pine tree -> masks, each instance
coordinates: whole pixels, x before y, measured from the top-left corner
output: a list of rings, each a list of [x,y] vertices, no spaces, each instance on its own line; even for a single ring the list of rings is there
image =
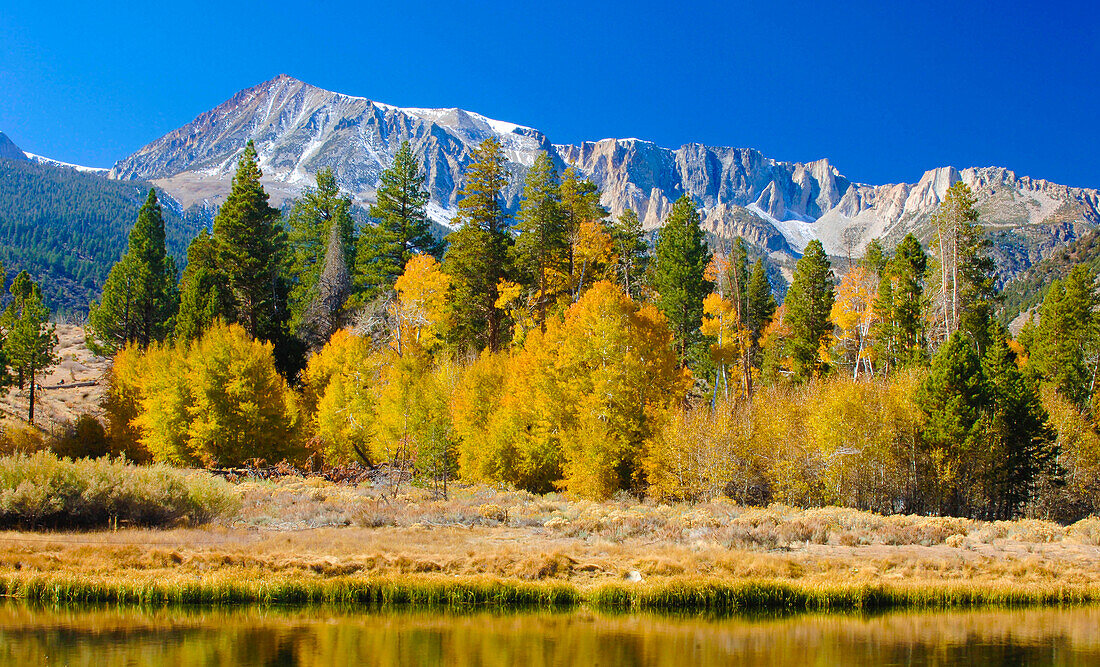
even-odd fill
[[[180,306],[175,329],[175,338],[182,341],[196,340],[218,317],[224,318],[232,307],[232,296],[229,291],[226,276],[220,264],[214,238],[204,229],[192,241],[187,252],[187,265],[180,282]]]
[[[657,294],[656,305],[668,320],[673,333],[680,363],[686,364],[689,350],[702,339],[699,331],[703,313],[703,301],[713,286],[705,277],[706,269],[712,258],[700,225],[699,215],[690,197],[683,195],[673,205],[671,212],[659,231],[655,254],[653,286]]]
[[[892,319],[896,324],[897,346],[901,363],[915,362],[924,358],[926,343],[923,314],[924,304],[925,278],[928,262],[928,257],[918,239],[913,234],[908,234],[898,246],[888,269],[896,282],[892,297],[893,306]]]
[[[1097,369],[1095,352],[1100,342],[1100,325],[1096,312],[1100,299],[1095,287],[1093,273],[1085,266],[1077,265],[1063,281],[1055,280],[1051,285],[1040,308],[1040,319],[1029,346],[1030,352],[1029,366],[1035,369],[1043,379],[1054,384],[1064,396],[1082,408],[1088,405],[1093,394]]]
[[[763,259],[758,259],[754,266],[749,280],[746,297],[747,309],[747,325],[750,332],[750,357],[754,367],[760,370],[762,363],[761,346],[764,331],[772,321],[778,308],[766,272]]]
[[[981,453],[983,412],[989,403],[989,391],[979,358],[972,342],[962,332],[955,332],[935,354],[929,374],[917,392],[916,401],[926,417],[921,440],[924,450],[919,458],[921,464],[928,468],[923,476],[929,485],[923,495],[939,513],[956,514],[965,509],[967,493],[973,481],[975,455]]]
[[[983,370],[987,380],[992,403],[988,429],[990,464],[985,482],[987,499],[983,504],[987,518],[1004,520],[1016,518],[1032,495],[1039,476],[1053,462],[1055,434],[1048,422],[1048,417],[1035,386],[1019,369],[1015,352],[1007,345],[1007,333],[998,322],[991,326],[988,349],[982,360]]]
[[[314,317],[322,316],[327,320],[336,320],[344,305],[343,301],[328,303],[333,312],[322,314],[312,307],[319,302],[319,283],[329,255],[335,250],[332,246],[333,237],[339,242],[339,253],[344,264],[342,270],[335,266],[331,269],[348,273],[354,261],[355,253],[355,224],[350,214],[351,198],[341,194],[332,169],[326,168],[317,172],[316,187],[310,188],[293,202],[287,220],[289,246],[292,259],[290,274],[295,278],[290,297],[292,328],[302,336],[303,316],[310,309]]]
[[[985,349],[996,293],[996,279],[993,260],[987,253],[991,245],[978,221],[975,196],[966,184],[960,181],[951,186],[933,217],[937,232],[939,288],[937,313],[943,324],[943,334],[945,339],[958,329],[967,332],[977,344],[980,351]]]
[[[748,323],[755,339],[759,339],[763,331],[771,321],[775,314],[777,306],[767,274],[763,259],[759,259],[754,265],[747,289]]]
[[[859,265],[876,274],[882,276],[889,264],[890,258],[886,253],[881,241],[877,238],[871,240],[867,246],[863,257],[859,260]]]
[[[58,342],[54,325],[48,323],[50,312],[43,302],[42,293],[38,286],[24,270],[14,280],[10,290],[12,299],[0,320],[0,326],[4,333],[4,355],[13,368],[18,370],[20,388],[29,382],[29,400],[28,421],[33,424],[36,399],[36,374],[57,361],[53,352]]]
[[[649,258],[649,252],[640,221],[634,210],[627,208],[617,217],[611,228],[611,232],[617,255],[616,271],[622,286],[628,298],[640,300]]]
[[[100,301],[91,303],[88,320],[89,346],[99,354],[112,354],[129,343],[134,343],[144,348],[154,341],[162,341],[170,334],[179,304],[176,267],[173,259],[166,253],[164,220],[154,189],[150,189],[146,202],[139,211],[137,221],[130,233],[127,251],[111,270],[105,283]]]
[[[442,256],[446,243],[433,237],[425,208],[431,195],[424,188],[424,176],[408,141],[404,141],[395,155],[393,163],[381,173],[376,203],[370,207],[369,215],[377,224],[366,229],[360,238],[359,257],[356,272],[358,281],[367,294],[376,294],[391,288],[413,254],[428,254],[438,259]]]
[[[792,370],[796,379],[805,380],[822,374],[825,369],[825,362],[820,353],[822,346],[833,329],[829,317],[834,301],[834,277],[829,260],[820,241],[815,239],[808,244],[796,265],[792,282],[786,296],[787,321],[792,331],[788,343],[792,361]]]
[[[526,178],[517,225],[519,232],[515,246],[518,268],[526,274],[525,278],[537,294],[536,300],[540,330],[546,332],[546,309],[554,296],[553,274],[562,270],[567,250],[567,242],[560,200],[560,181],[552,160],[544,151],[536,159]]]
[[[924,310],[925,277],[928,263],[928,258],[919,241],[909,233],[898,246],[893,258],[882,257],[877,298],[874,304],[876,319],[872,334],[876,341],[883,370],[889,372],[892,368],[911,363],[918,363],[925,359],[927,341],[923,314]]]
[[[467,170],[458,205],[459,211],[455,221],[462,227],[448,238],[449,247],[444,259],[444,271],[452,277],[452,338],[460,349],[487,349],[497,352],[503,342],[505,328],[504,313],[498,305],[499,284],[508,274],[507,260],[509,240],[507,228],[508,217],[503,207],[502,192],[508,181],[502,146],[495,137],[489,137],[473,151],[473,161]]]
[[[286,235],[279,222],[279,212],[268,204],[268,196],[260,182],[262,174],[254,144],[250,140],[239,160],[230,193],[214,219],[214,239],[220,265],[225,274],[233,303],[226,321],[239,323],[251,337],[276,342],[282,341],[288,316],[286,305],[287,289],[282,276],[285,260]]]

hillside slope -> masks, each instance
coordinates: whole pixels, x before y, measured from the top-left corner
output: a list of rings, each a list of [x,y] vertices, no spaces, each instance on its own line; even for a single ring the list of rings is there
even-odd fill
[[[147,182],[112,180],[103,175],[27,160],[0,158],[0,259],[9,280],[17,271],[26,270],[41,284],[48,302],[54,309],[81,310],[97,295],[111,267],[125,251],[129,233],[150,186]],[[163,197],[168,249],[179,261],[185,257],[187,244],[204,222],[199,216],[183,214],[175,202]]]

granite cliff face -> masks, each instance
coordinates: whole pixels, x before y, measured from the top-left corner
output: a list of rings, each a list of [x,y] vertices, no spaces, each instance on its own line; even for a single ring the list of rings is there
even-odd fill
[[[810,240],[820,238],[829,254],[858,256],[870,239],[882,237],[890,244],[911,231],[927,241],[931,235],[929,219],[949,186],[963,179],[977,194],[983,222],[997,233],[997,258],[1006,279],[1059,245],[1100,224],[1100,192],[1021,177],[1003,168],[930,169],[915,183],[872,185],[850,182],[826,159],[803,163],[776,161],[752,149],[689,144],[673,150],[639,139],[607,139],[575,145],[553,145],[540,131],[457,109],[400,108],[370,100],[326,91],[284,75],[246,90],[114,165],[114,178],[152,180],[186,206],[217,204],[228,192],[237,157],[249,138],[256,143],[266,186],[276,203],[299,194],[320,167],[333,167],[339,184],[362,205],[372,202],[380,174],[405,139],[422,159],[431,200],[428,213],[441,224],[450,223],[471,150],[486,137],[496,136],[504,146],[512,179],[505,195],[509,208],[517,209],[525,172],[540,151],[548,151],[561,168],[572,164],[598,184],[613,215],[632,207],[649,230],[658,227],[675,199],[686,192],[700,206],[704,228],[718,239],[741,235],[782,263],[797,256]]]

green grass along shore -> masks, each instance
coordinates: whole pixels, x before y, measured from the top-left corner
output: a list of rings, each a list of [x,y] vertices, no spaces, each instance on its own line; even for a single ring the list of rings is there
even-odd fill
[[[1053,606],[1088,604],[1100,601],[1100,586],[958,584],[910,586],[860,585],[808,585],[770,580],[724,582],[717,580],[676,580],[653,584],[613,583],[584,588],[561,582],[535,582],[477,577],[429,577],[243,580],[226,576],[186,582],[137,581],[122,574],[112,578],[46,574],[10,575],[0,575],[0,595],[29,602],[56,604],[109,603],[113,604],[314,605],[340,605],[374,609],[407,606],[417,607],[564,608],[585,605],[605,610],[700,612],[867,611],[898,609],[943,609],[988,606]]]

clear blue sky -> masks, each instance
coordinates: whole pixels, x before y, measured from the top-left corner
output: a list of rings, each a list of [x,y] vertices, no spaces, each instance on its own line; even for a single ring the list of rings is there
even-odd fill
[[[80,164],[105,167],[245,88],[284,72],[324,88],[404,106],[456,106],[544,130],[555,143],[634,135],[674,148],[686,142],[753,147],[781,160],[828,158],[851,179],[874,183],[913,181],[928,167],[994,164],[1069,185],[1100,186],[1100,10],[1088,2],[847,2],[843,3],[713,2],[583,2],[505,3],[403,0],[381,2],[158,2],[132,3],[8,0],[0,4],[0,128],[25,150]]]

